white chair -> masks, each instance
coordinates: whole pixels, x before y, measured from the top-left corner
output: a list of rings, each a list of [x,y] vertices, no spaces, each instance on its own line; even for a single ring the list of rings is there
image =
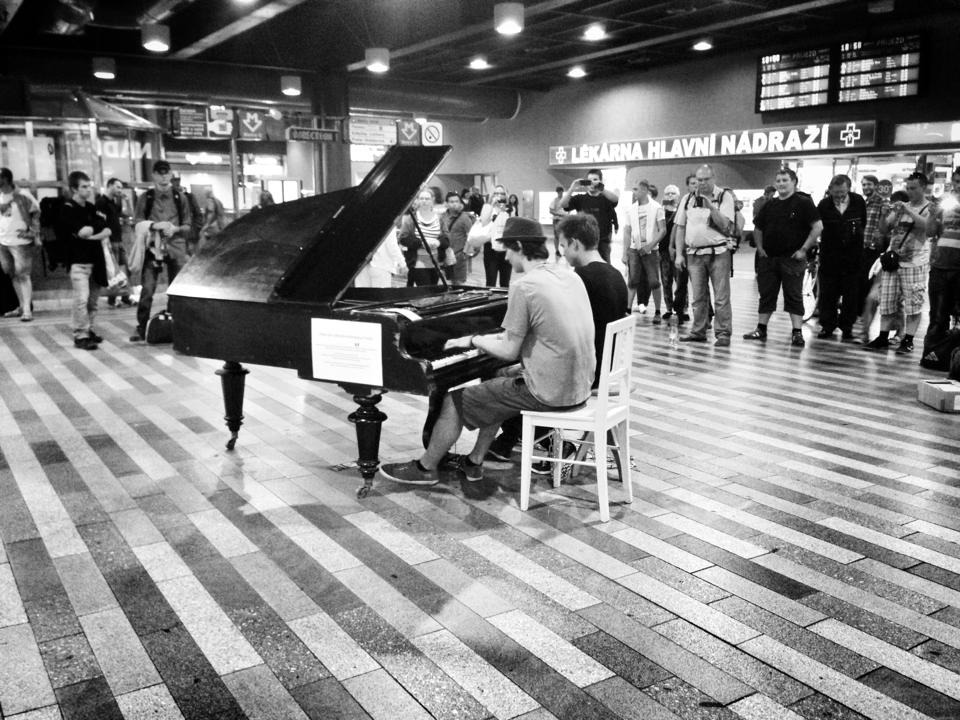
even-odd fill
[[[532,462],[544,460],[553,463],[553,487],[560,487],[563,464],[594,466],[596,470],[598,498],[600,517],[603,522],[609,521],[607,478],[607,431],[614,430],[615,451],[619,452],[620,478],[625,487],[628,502],[632,502],[631,471],[629,457],[628,434],[630,414],[630,389],[635,322],[630,316],[607,324],[604,341],[600,381],[596,395],[591,397],[583,408],[566,411],[522,411],[521,489],[520,510],[527,511],[529,504]],[[575,431],[594,445],[594,461],[584,461],[580,452],[574,460],[565,460],[562,455],[563,431]],[[536,427],[550,428],[553,438],[553,451],[551,456],[533,455]]]

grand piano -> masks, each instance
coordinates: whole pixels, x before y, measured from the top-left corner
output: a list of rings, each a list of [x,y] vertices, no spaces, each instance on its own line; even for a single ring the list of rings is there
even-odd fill
[[[378,467],[381,424],[387,417],[377,406],[387,389],[431,397],[424,433],[425,442],[445,391],[454,386],[493,374],[502,362],[477,350],[446,352],[443,345],[449,339],[497,329],[506,311],[506,290],[446,285],[406,288],[354,288],[352,283],[394,223],[449,152],[449,147],[392,147],[358,186],[265,208],[238,219],[210,241],[186,264],[168,290],[168,305],[174,319],[174,349],[186,355],[224,360],[220,375],[226,422],[231,435],[226,448],[233,450],[242,424],[246,363],[289,368],[305,379],[335,383],[351,394],[358,407],[349,417],[356,427],[359,470],[364,482],[357,492],[361,498],[368,494]]]

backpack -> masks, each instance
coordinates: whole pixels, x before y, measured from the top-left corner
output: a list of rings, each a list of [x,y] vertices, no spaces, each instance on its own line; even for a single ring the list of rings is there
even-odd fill
[[[144,218],[149,220],[153,207],[155,199],[155,188],[149,188],[145,194],[146,196],[144,210]],[[183,225],[183,202],[181,193],[171,188],[172,193],[177,211],[178,219],[178,225]]]

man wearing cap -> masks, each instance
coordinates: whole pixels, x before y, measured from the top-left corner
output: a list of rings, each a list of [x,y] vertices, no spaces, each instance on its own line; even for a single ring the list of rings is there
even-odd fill
[[[171,165],[165,160],[158,160],[152,166],[154,186],[141,195],[137,202],[134,217],[136,223],[149,221],[149,238],[144,254],[141,283],[142,287],[137,312],[137,331],[129,340],[133,342],[145,339],[147,322],[150,318],[153,298],[161,271],[166,267],[168,284],[173,281],[187,258],[186,241],[190,233],[192,220],[190,204],[172,185]]]
[[[590,396],[596,365],[594,350],[594,324],[587,292],[581,279],[563,264],[549,262],[549,253],[539,223],[526,218],[512,217],[506,222],[501,240],[512,268],[521,275],[509,286],[507,309],[500,334],[478,335],[447,341],[446,349],[476,348],[503,360],[520,360],[520,364],[490,380],[453,391],[446,396],[426,450],[418,460],[383,465],[379,472],[388,479],[412,485],[433,485],[439,482],[438,465],[464,429],[479,429],[475,445],[459,466],[464,476],[462,486],[467,497],[484,497],[495,488],[483,485],[483,459],[502,422],[524,410],[556,410],[578,407]]]

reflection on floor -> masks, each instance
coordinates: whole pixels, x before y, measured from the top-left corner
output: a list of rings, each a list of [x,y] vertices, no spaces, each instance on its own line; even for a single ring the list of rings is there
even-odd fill
[[[611,483],[611,523],[599,524],[589,473],[558,490],[535,484],[530,513],[518,512],[518,470],[498,470],[499,491],[484,501],[465,500],[456,483],[414,490],[378,481],[370,498],[355,500],[356,472],[335,467],[355,458],[350,398],[334,386],[300,381],[291,373],[253,366],[247,382],[246,419],[236,452],[225,452],[216,363],[178,356],[168,347],[130,346],[133,310],[104,311],[99,331],[107,339],[96,353],[73,350],[67,314],[40,314],[32,325],[0,322],[0,716],[7,718],[422,718],[823,719],[960,718],[960,423],[916,402],[917,358],[867,352],[857,346],[812,338],[805,349],[790,348],[786,317],[776,315],[765,346],[738,340],[754,324],[754,279],[740,270],[734,284],[736,337],[731,348],[668,346],[667,327],[638,314],[632,453],[636,462],[636,501],[627,507],[616,483]],[[416,453],[424,399],[388,393],[381,457],[406,460]]]

